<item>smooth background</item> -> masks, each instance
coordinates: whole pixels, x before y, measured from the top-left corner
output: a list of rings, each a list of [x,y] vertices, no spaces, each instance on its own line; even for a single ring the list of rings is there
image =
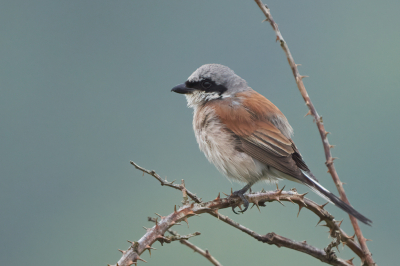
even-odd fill
[[[184,97],[170,92],[171,87],[183,82],[198,67],[206,63],[227,64],[252,87],[267,97],[283,111],[295,130],[294,140],[311,169],[323,185],[338,194],[326,170],[320,138],[311,117],[304,118],[307,109],[297,89],[289,66],[272,30],[253,1],[192,1],[58,0],[18,1],[2,1],[0,8],[1,41],[0,88],[0,159],[1,175],[0,198],[0,258],[2,265],[20,264],[39,265],[98,265],[115,264],[120,257],[119,249],[128,248],[127,240],[138,240],[145,232],[141,226],[152,226],[145,220],[155,212],[165,215],[172,213],[174,204],[180,204],[181,193],[161,186],[151,176],[144,176],[128,163],[130,159],[170,180],[185,178],[187,188],[206,200],[214,199],[218,193],[241,188],[219,174],[198,149],[192,130],[192,110],[187,109]],[[399,116],[400,4],[399,0],[367,1],[286,1],[268,0],[268,4],[297,63],[301,64],[300,73],[309,76],[305,85],[319,113],[323,116],[330,142],[335,145],[333,155],[340,158],[335,163],[351,202],[359,211],[374,221],[373,227],[361,226],[376,261],[380,265],[398,264],[399,211]],[[190,229],[185,225],[174,228],[183,234],[199,231],[203,234],[190,241],[209,251],[224,265],[321,265],[318,261],[305,254],[260,243],[207,215],[189,219]],[[255,208],[237,217],[229,209],[221,212],[261,234],[273,232],[323,248],[330,242],[326,227],[316,227],[317,217],[304,209],[296,219],[297,205],[271,203],[259,213]],[[143,254],[149,265],[209,265],[207,261],[178,243],[162,246],[155,242],[153,255]],[[339,220],[344,219],[343,228],[351,234],[352,230],[346,214],[331,205],[326,208]],[[348,259],[354,256],[347,248],[341,249],[340,257]],[[308,188],[284,181],[288,188],[296,186],[301,193]],[[258,184],[255,189],[276,189],[272,185]],[[322,204],[324,200],[310,194],[312,199]]]

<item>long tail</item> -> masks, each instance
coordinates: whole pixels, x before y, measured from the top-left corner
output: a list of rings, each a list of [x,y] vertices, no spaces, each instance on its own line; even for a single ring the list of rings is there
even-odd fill
[[[358,212],[351,206],[342,201],[342,200],[319,184],[317,181],[310,177],[305,173],[303,172],[304,176],[308,182],[305,184],[309,187],[317,194],[323,198],[327,200],[341,209],[354,217],[365,224],[372,226],[371,225],[372,221]]]

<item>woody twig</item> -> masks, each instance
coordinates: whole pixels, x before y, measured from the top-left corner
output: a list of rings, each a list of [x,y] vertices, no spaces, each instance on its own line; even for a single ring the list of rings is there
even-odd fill
[[[145,261],[139,256],[146,250],[151,250],[154,242],[158,241],[162,244],[171,242],[179,239],[168,237],[164,235],[171,227],[182,221],[188,222],[188,218],[203,213],[208,213],[247,234],[259,241],[280,247],[284,247],[302,252],[310,255],[322,261],[331,265],[353,265],[351,260],[346,261],[337,257],[331,248],[322,250],[305,243],[292,240],[274,233],[270,233],[265,235],[260,235],[242,225],[223,215],[218,212],[221,209],[229,208],[243,204],[242,200],[238,197],[231,195],[221,199],[220,194],[214,200],[206,202],[196,203],[187,202],[179,209],[175,206],[174,211],[170,214],[166,216],[159,215],[161,221],[155,220],[156,225],[151,228],[146,228],[146,233],[141,239],[136,242],[130,242],[131,246],[125,251],[121,250],[122,256],[116,265],[121,266],[125,266],[135,264],[140,260]],[[306,194],[298,194],[295,190],[285,191],[282,188],[275,191],[263,191],[255,193],[244,194],[248,201],[258,208],[265,206],[265,202],[271,202],[276,201],[282,204],[282,202],[290,202],[299,206],[299,213],[302,208],[309,209],[319,217],[319,223],[324,221],[326,226],[330,229],[330,235],[336,238],[338,242],[347,245],[357,254],[361,254],[361,250],[357,243],[340,228],[341,222],[335,221],[333,216],[324,209],[325,205],[319,205],[305,197]],[[149,171],[132,163],[138,169],[153,176],[158,179],[158,175],[153,171]],[[189,195],[190,192],[186,189],[182,183],[180,190]],[[190,236],[197,235],[196,233]]]
[[[350,204],[343,187],[343,184],[340,180],[334,165],[334,158],[331,154],[331,150],[334,146],[329,143],[327,136],[329,132],[325,130],[322,117],[317,113],[316,109],[312,103],[303,83],[303,78],[308,77],[300,75],[297,67],[286,42],[283,38],[281,33],[270,12],[270,9],[259,0],[254,0],[267,18],[264,20],[269,22],[276,34],[276,41],[279,41],[280,45],[285,53],[289,64],[291,68],[298,88],[309,110],[306,115],[312,115],[319,131],[322,141],[326,159],[325,163],[332,178],[337,188],[341,198],[345,203]],[[361,246],[363,254],[361,258],[362,262],[369,266],[375,265],[370,252],[368,248],[364,237],[359,226],[357,219],[350,215],[349,216],[359,242]]]
[[[208,250],[204,250],[190,242],[185,238],[182,238],[177,232],[170,229],[168,229],[167,232],[173,236],[179,238],[180,243],[188,247],[193,250],[193,251],[198,253],[204,257],[212,263],[213,265],[218,266],[222,266],[210,253]],[[156,218],[148,217],[148,220],[154,222],[158,221],[155,219]]]

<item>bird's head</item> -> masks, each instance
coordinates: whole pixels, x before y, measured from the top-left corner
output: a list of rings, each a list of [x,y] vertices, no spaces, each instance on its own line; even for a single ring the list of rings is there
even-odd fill
[[[249,89],[245,80],[236,75],[231,69],[225,66],[217,64],[206,64],[197,69],[187,80],[185,83],[175,86],[171,91],[182,94],[185,94],[189,107],[195,108],[209,101],[220,99],[220,100],[229,97],[234,97],[236,93],[244,91]]]

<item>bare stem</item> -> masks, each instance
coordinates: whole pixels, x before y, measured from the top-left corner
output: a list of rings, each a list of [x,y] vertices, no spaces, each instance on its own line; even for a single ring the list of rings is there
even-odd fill
[[[141,239],[136,242],[129,242],[133,244],[126,251],[122,251],[122,256],[116,265],[121,266],[136,264],[138,260],[144,260],[139,256],[147,249],[152,249],[152,244],[156,241],[162,243],[169,243],[174,240],[170,237],[165,237],[164,234],[171,227],[181,221],[187,222],[187,218],[202,213],[208,213],[262,242],[299,251],[310,255],[322,261],[331,265],[352,265],[351,261],[346,261],[337,257],[331,249],[322,250],[302,242],[295,241],[278,235],[274,233],[270,233],[264,236],[260,235],[249,229],[235,222],[226,216],[219,214],[218,210],[221,209],[229,208],[243,204],[242,200],[238,197],[231,195],[226,198],[221,198],[219,194],[217,198],[211,201],[199,203],[188,203],[177,210],[175,205],[174,212],[166,216],[160,216],[161,221],[151,228],[145,228],[147,232]],[[341,222],[335,221],[333,216],[323,209],[325,205],[319,205],[309,199],[305,198],[305,194],[299,194],[295,191],[285,191],[277,189],[276,191],[266,191],[248,194],[244,194],[248,201],[258,208],[264,206],[266,202],[277,201],[283,205],[282,201],[290,202],[299,206],[299,213],[302,208],[309,209],[319,217],[319,222],[325,221],[326,225],[330,230],[330,236],[337,238],[338,243],[342,243],[347,245],[357,254],[361,254],[361,249],[354,240],[354,236],[350,237],[340,228]],[[144,172],[148,170],[146,170],[133,163],[138,169]],[[153,170],[151,175],[158,179],[158,176]]]
[[[305,76],[301,76],[291,54],[287,44],[283,38],[278,26],[273,19],[269,9],[263,4],[261,0],[255,0],[255,1],[266,17],[266,19],[270,24],[275,32],[277,41],[279,41],[282,48],[286,55],[289,64],[291,68],[298,88],[309,109],[307,115],[310,114],[313,116],[320,134],[322,141],[326,159],[326,165],[338,190],[340,197],[345,203],[350,204],[338,175],[333,163],[334,159],[331,154],[331,149],[334,145],[330,145],[327,136],[329,132],[325,130],[322,118],[317,112],[306,90],[302,80]],[[349,216],[359,242],[363,251],[362,261],[371,266],[375,265],[370,252],[366,244],[366,240],[363,236],[360,228],[357,219],[350,215]]]
[[[202,249],[190,242],[185,239],[181,239],[180,242],[182,244],[190,248],[194,251],[198,253],[204,257],[212,263],[213,265],[218,266],[222,266],[209,252],[208,250],[204,250]],[[179,237],[180,236],[177,232],[170,229],[168,229],[167,232],[171,234],[173,236]],[[155,222],[157,220],[148,216],[148,220],[151,221]]]
[[[130,165],[131,164],[137,169],[154,177],[160,182],[162,186],[166,186],[182,191],[183,193],[187,193],[187,194],[191,199],[197,203],[201,203],[201,199],[197,197],[194,193],[192,193],[185,188],[184,185],[183,181],[182,179],[182,184],[180,185],[173,184],[174,182],[175,181],[169,182],[165,179],[164,181],[154,170],[150,171],[145,169],[141,167],[132,161],[130,161]]]
[[[328,264],[333,265],[338,265],[355,266],[348,260],[346,261],[337,257],[333,250],[329,250],[327,253],[327,249],[323,250],[317,248],[306,243],[306,241],[301,242],[290,239],[279,235],[273,232],[269,233],[265,235],[260,235],[253,231],[234,221],[226,216],[219,214],[209,213],[214,216],[228,224],[238,229],[261,242],[266,243],[270,245],[274,245],[278,247],[284,247],[302,252],[303,253],[310,255]]]

